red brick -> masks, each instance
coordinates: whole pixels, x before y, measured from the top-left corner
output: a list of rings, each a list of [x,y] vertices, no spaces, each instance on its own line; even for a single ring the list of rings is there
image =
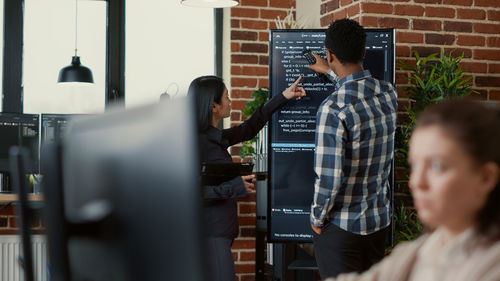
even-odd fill
[[[496,50],[491,50],[477,49],[475,50],[474,51],[474,59],[497,60],[500,60],[500,51]]]
[[[488,73],[500,73],[500,64],[489,63],[488,66]]]
[[[442,0],[413,0],[417,3],[433,4],[442,4]]]
[[[485,37],[481,36],[463,35],[458,35],[457,41],[457,45],[466,46],[484,46],[485,44]]]
[[[232,246],[232,249],[254,249],[255,247],[255,240],[243,239],[236,238]]]
[[[269,87],[269,79],[265,78],[260,78],[258,82],[258,88],[265,87]]]
[[[259,57],[258,61],[259,60],[258,64],[261,65],[267,65],[269,64],[268,60],[268,56],[259,56]]]
[[[428,17],[450,18],[454,18],[455,16],[455,10],[451,8],[431,7],[426,7],[425,10],[425,16]]]
[[[500,8],[500,1],[496,0],[475,0],[474,3],[475,6],[490,7],[495,7]]]
[[[489,24],[479,23],[475,23],[474,26],[474,31],[478,33],[483,33],[496,34],[496,35],[500,34],[500,24]]]
[[[346,6],[352,3],[354,1],[352,0],[341,0],[340,2],[340,6]]]
[[[261,41],[269,41],[269,32],[259,32],[259,36],[258,40]]]
[[[321,4],[320,9],[321,9],[320,13],[323,14],[329,13],[330,12],[339,8],[339,4],[338,0],[334,0],[326,3]]]
[[[457,9],[457,18],[460,19],[484,19],[486,18],[486,14],[484,10],[476,9]]]
[[[0,217],[0,227],[3,228],[7,228],[8,226],[8,221],[10,221],[6,218],[8,217]]]
[[[241,226],[255,226],[256,222],[256,217],[254,216],[250,216],[252,217],[239,217],[238,219],[240,227]]]
[[[331,22],[333,22],[334,18],[333,14],[327,14],[326,16],[322,16],[320,19],[320,25],[323,27],[328,27]]]
[[[378,27],[378,17],[364,16],[365,15],[361,16],[361,25],[365,27]]]
[[[231,63],[239,63],[252,64],[256,64],[258,61],[258,57],[254,55],[231,55]]]
[[[410,56],[410,47],[408,46],[396,45],[396,56],[399,57],[406,57]]]
[[[404,72],[397,72],[396,75],[396,84],[406,84],[408,81],[408,73]]]
[[[235,271],[238,273],[254,273],[255,271],[255,265],[254,263],[250,264],[240,264],[236,263],[235,266]]]
[[[257,38],[257,32],[247,31],[240,31],[234,30],[232,31],[231,32],[231,40],[242,40],[255,41]]]
[[[241,121],[241,113],[239,112],[231,112],[230,119],[230,120],[235,121]]]
[[[453,45],[453,44],[455,40],[455,35],[445,34],[425,34],[425,42],[426,44],[443,45]]]
[[[399,15],[419,16],[422,16],[424,13],[424,9],[422,6],[410,5],[395,5],[394,8],[394,14]]]
[[[267,76],[268,74],[268,67],[254,66],[248,67],[250,66],[244,66],[243,65],[242,74],[252,76]]]
[[[489,99],[491,100],[495,100],[500,101],[500,91],[496,90],[490,90],[489,93]]]
[[[414,19],[413,22],[413,28],[417,30],[428,30],[441,31],[441,22],[436,20],[430,20]]]
[[[266,53],[268,52],[268,48],[267,44],[253,43],[242,43],[241,46],[241,52],[248,53]]]
[[[410,28],[409,27],[409,20],[404,18],[396,18],[381,17],[378,21],[378,25],[381,27],[387,28],[406,29]]]
[[[267,7],[267,0],[240,0],[240,5],[243,6],[252,6]]]
[[[281,20],[287,16],[287,12],[283,10],[275,10],[261,9],[260,13],[260,17],[263,19],[271,19],[273,20],[278,18],[279,16]]]
[[[9,228],[17,228],[17,217],[10,217],[8,218]]]
[[[500,87],[500,76],[495,77],[491,76],[476,76],[475,81],[475,85],[481,87]]]
[[[445,48],[445,54],[448,56],[453,55],[451,56],[457,57],[463,55],[463,58],[472,58],[472,50],[468,48],[456,48],[452,47],[454,48]]]
[[[356,15],[360,14],[360,6],[359,4],[355,4],[355,5],[350,6],[346,8],[347,13],[347,17],[351,18]]]
[[[234,75],[242,75],[242,67],[240,66],[231,66],[231,74]]]
[[[465,62],[461,62],[460,65],[460,67],[464,70],[468,72],[475,73],[486,73],[487,71],[487,64],[485,63],[466,62]]]
[[[1,229],[0,231],[0,235],[14,235],[19,234],[17,229]],[[33,234],[35,234],[35,231],[33,231]],[[41,234],[43,234],[42,232]]]
[[[488,37],[487,42],[488,47],[500,47],[500,37]]]
[[[366,2],[361,4],[361,10],[365,13],[385,14],[392,14],[393,10],[393,8],[391,4],[383,3],[375,3],[371,2],[367,3]]]
[[[251,238],[256,236],[256,233],[255,226],[251,226],[253,227],[241,227],[240,230],[240,237],[242,237]]]
[[[15,206],[11,205],[7,207],[0,213],[3,215],[7,216],[16,215],[16,211]],[[6,204],[0,206],[0,207],[4,207],[5,205]]]
[[[431,54],[436,53],[440,54],[441,48],[439,47],[426,47],[418,46],[414,46],[411,48],[411,52],[413,55],[414,51],[417,51],[420,57],[426,57]]]
[[[488,10],[488,20],[491,21],[500,21],[500,11]]]
[[[399,31],[397,32],[396,33],[396,39],[398,43],[423,43],[423,38],[424,38],[423,34],[419,33],[409,32],[403,32]]]
[[[232,19],[231,22],[231,28],[239,28],[240,26],[240,20]]]
[[[257,84],[257,79],[253,78],[231,78],[231,86],[234,87],[248,87],[255,88]],[[233,105],[236,105],[238,101],[232,101]]]
[[[248,203],[250,204],[245,204],[241,203],[243,204],[239,204],[239,214],[254,214],[256,211],[256,205],[254,204]]]
[[[295,0],[271,0],[269,1],[269,5],[270,7],[281,8],[291,8],[295,6],[294,1]]]
[[[251,94],[253,90],[244,90],[238,89],[236,90],[231,90],[231,98],[232,98],[241,99],[239,98],[249,99],[251,98]]]
[[[447,31],[466,32],[472,32],[472,23],[468,22],[457,22],[445,21],[444,24],[444,30]]]
[[[242,261],[254,261],[256,256],[255,253],[255,251],[250,252],[246,252],[243,251],[239,252],[239,260]]]
[[[472,6],[472,4],[473,0],[443,0],[443,3],[441,4],[452,5],[470,6]]]
[[[240,44],[236,42],[231,42],[231,51],[232,53],[236,53],[240,51]]]
[[[265,21],[246,20],[241,20],[241,27],[247,29],[268,29],[268,23]]]
[[[248,18],[255,18],[259,17],[259,11],[258,9],[248,8],[244,8],[240,6],[241,7],[234,7],[230,9],[231,11],[231,18],[237,17]]]
[[[341,10],[334,12],[333,15],[334,20],[343,19],[347,17],[347,11],[345,9],[341,9]]]

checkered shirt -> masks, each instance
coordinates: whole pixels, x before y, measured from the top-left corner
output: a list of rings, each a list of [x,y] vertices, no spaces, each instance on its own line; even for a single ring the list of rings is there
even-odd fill
[[[335,91],[323,101],[318,110],[316,125],[316,143],[314,165],[316,176],[314,188],[314,198],[311,207],[310,221],[312,225],[321,226],[328,221],[345,230],[355,234],[368,235],[389,225],[390,221],[389,177],[394,150],[394,134],[396,126],[397,104],[397,94],[392,84],[372,78],[368,70],[352,74],[340,80],[330,69],[329,75],[333,82],[337,82]]]

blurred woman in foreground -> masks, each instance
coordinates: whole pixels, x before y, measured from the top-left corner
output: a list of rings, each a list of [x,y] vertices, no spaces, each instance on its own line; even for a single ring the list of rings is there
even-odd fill
[[[500,281],[500,188],[499,184],[500,164],[500,111],[474,102],[459,100],[448,100],[432,106],[422,113],[413,132],[410,142],[409,159],[411,172],[409,184],[420,220],[433,231],[412,242],[405,243],[395,248],[391,254],[364,274],[347,274],[331,280],[343,281],[348,280],[372,280],[389,281],[393,280],[426,281]]]

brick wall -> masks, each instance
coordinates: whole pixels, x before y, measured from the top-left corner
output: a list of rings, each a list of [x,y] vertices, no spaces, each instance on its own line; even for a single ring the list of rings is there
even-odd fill
[[[250,99],[252,91],[260,87],[268,86],[268,58],[269,50],[268,46],[269,36],[269,30],[276,28],[274,20],[279,16],[282,20],[286,16],[291,7],[295,7],[295,0],[241,0],[240,5],[231,9],[231,29],[230,33],[231,43],[231,57],[230,82],[232,106],[231,121],[231,126],[238,124],[244,119],[240,111]],[[233,256],[235,261],[238,280],[243,281],[255,280],[255,229],[256,217],[255,192],[248,197],[239,201],[238,206],[240,230],[240,234],[233,244]],[[231,154],[234,155],[235,161],[239,161],[239,147],[231,147]]]
[[[0,235],[17,234],[19,233],[18,226],[18,217],[16,213],[16,205],[12,204],[13,205],[8,206],[0,212]],[[40,219],[36,219],[32,224],[32,234],[44,234],[44,229]],[[4,203],[0,204],[0,208],[2,208],[7,204]]]
[[[321,26],[325,27],[334,20],[347,17],[357,20],[365,27],[396,28],[396,51],[397,61],[409,61],[414,50],[424,56],[438,51],[444,46],[446,51],[458,55],[463,52],[462,68],[473,77],[473,87],[481,93],[473,98],[485,100],[500,100],[500,0],[322,0],[319,10]],[[259,87],[268,85],[268,30],[275,28],[274,19],[278,16],[283,19],[290,7],[295,7],[295,0],[241,0],[240,5],[231,9],[231,95],[233,110],[231,116],[231,126],[242,122],[241,110],[249,99],[251,91]],[[255,193],[248,198],[239,202],[240,222],[240,235],[233,247],[236,264],[236,269],[239,280],[253,280],[254,276],[255,218]],[[404,107],[409,105],[409,101],[402,88],[407,82],[408,73],[398,70],[396,74],[396,85],[398,89],[400,109],[404,112]],[[240,150],[236,147],[231,150],[232,155],[237,155]]]

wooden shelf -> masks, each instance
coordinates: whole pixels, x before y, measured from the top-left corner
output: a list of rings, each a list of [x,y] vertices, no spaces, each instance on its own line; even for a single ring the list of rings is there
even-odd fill
[[[9,193],[0,193],[0,203],[5,203],[15,201],[19,200],[17,194]],[[43,199],[43,195],[41,194],[29,194],[28,196],[28,200],[33,201],[42,201]]]

